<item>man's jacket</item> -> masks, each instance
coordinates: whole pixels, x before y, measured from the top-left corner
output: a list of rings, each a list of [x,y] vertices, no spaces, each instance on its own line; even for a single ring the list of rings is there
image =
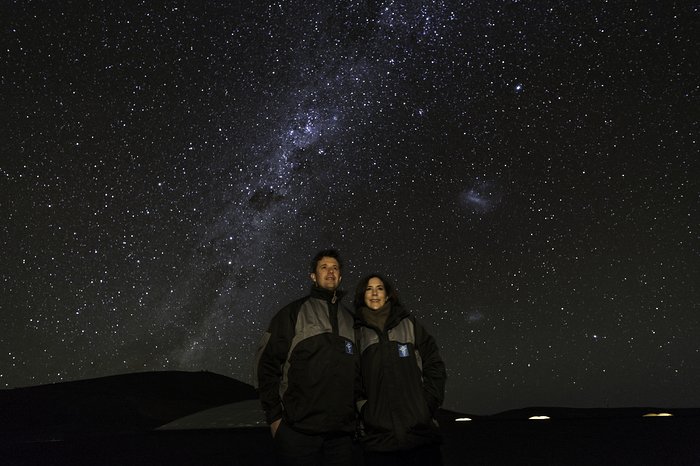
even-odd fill
[[[257,375],[261,402],[268,423],[280,419],[295,430],[310,434],[337,432],[354,432],[356,426],[355,395],[359,388],[359,356],[354,343],[353,314],[339,303],[340,292],[334,292],[314,287],[310,295],[288,305],[276,314],[260,343],[257,355]]]

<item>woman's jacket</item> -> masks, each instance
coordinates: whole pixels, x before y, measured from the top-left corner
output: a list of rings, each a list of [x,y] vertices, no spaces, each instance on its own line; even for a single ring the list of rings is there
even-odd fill
[[[364,429],[363,441],[366,449],[376,451],[387,451],[407,449],[440,442],[440,436],[433,415],[443,401],[446,376],[445,366],[439,355],[435,341],[410,313],[401,307],[393,306],[387,319],[384,332],[368,323],[362,316],[362,308],[356,314],[356,332],[361,355],[361,368],[364,399],[357,401]]]

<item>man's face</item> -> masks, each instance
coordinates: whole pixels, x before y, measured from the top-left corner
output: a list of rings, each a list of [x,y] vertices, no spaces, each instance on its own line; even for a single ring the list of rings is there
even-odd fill
[[[341,280],[340,267],[338,261],[332,257],[322,257],[317,263],[315,273],[310,274],[312,280],[317,286],[330,291],[337,289]]]

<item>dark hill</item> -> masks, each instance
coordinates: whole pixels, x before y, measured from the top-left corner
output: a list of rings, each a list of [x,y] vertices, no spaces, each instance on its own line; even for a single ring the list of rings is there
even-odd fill
[[[558,407],[528,407],[526,408],[511,410],[489,416],[483,416],[482,418],[494,420],[524,420],[534,416],[547,416],[555,420],[599,419],[597,420],[612,419],[618,420],[627,419],[640,419],[646,415],[666,413],[670,414],[674,417],[692,417],[696,418],[700,417],[700,408],[637,407],[605,408],[580,408]]]
[[[259,415],[256,390],[251,386],[227,377],[208,372],[147,372],[10,390],[0,390],[0,465],[67,465],[134,466],[245,465],[266,466],[275,464],[274,446],[267,425],[247,422],[250,412],[256,420]],[[441,410],[437,414],[444,440],[442,451],[445,465],[518,465],[583,466],[607,464],[656,465],[700,465],[700,410],[650,407],[597,409],[584,409],[553,407],[533,407],[508,411],[490,416],[481,416]],[[650,413],[669,413],[664,417],[643,417]],[[548,416],[547,420],[528,420],[533,416]]]
[[[92,379],[0,391],[0,411],[4,420],[0,425],[0,434],[30,435],[40,437],[53,434],[139,431],[148,430],[192,413],[224,404],[257,398],[257,392],[252,386],[225,376],[209,372],[190,372],[169,371],[134,373]]]

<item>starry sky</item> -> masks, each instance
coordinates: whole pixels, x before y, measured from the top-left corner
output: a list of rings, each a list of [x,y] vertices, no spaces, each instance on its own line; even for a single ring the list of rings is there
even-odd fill
[[[445,407],[481,415],[530,406],[611,407],[635,406],[700,407],[700,266],[698,138],[698,6],[685,2],[431,0],[86,2],[6,1],[0,5],[2,45],[0,150],[1,276],[0,388],[12,388],[149,370],[210,370],[251,383],[255,346],[276,310],[309,291],[308,264],[316,250],[335,246],[345,257],[343,287],[350,292],[363,274],[379,271],[393,280],[405,304],[436,338],[449,372]]]

